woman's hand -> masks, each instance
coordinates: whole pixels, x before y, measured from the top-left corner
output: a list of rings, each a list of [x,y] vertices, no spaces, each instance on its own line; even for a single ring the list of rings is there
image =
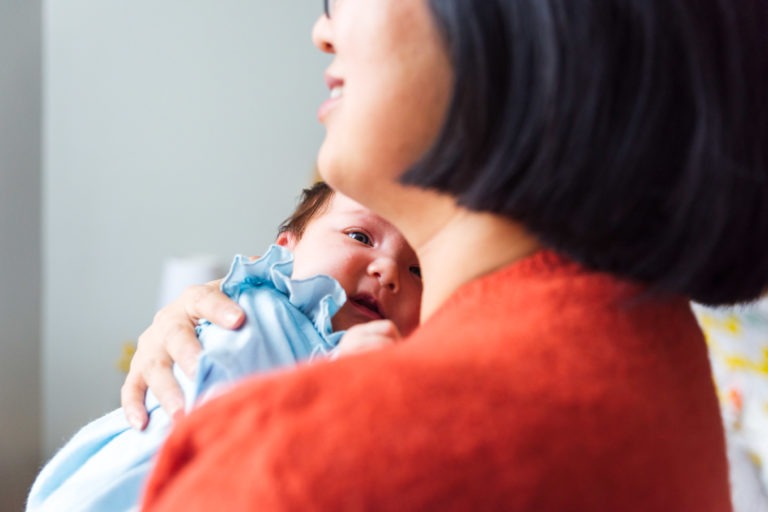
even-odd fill
[[[393,322],[389,320],[377,320],[356,325],[348,329],[340,341],[336,349],[333,353],[332,358],[336,358],[366,351],[385,347],[395,343],[401,340],[401,336],[397,328]]]
[[[201,348],[195,332],[195,326],[200,319],[204,318],[224,328],[235,329],[243,323],[245,316],[237,304],[219,290],[220,279],[206,284],[189,287],[176,300],[160,310],[155,316],[152,324],[138,338],[137,349],[131,362],[130,369],[121,390],[121,403],[129,423],[136,429],[143,430],[149,421],[144,401],[147,389],[151,389],[164,409],[173,417],[183,411],[184,397],[172,371],[173,362],[177,363],[184,373],[192,378],[196,372],[198,356]]]

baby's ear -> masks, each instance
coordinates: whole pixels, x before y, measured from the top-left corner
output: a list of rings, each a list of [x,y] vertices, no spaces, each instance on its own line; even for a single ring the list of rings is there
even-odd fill
[[[277,238],[275,243],[280,246],[284,247],[292,251],[298,241],[298,237],[294,233],[289,231],[285,231],[280,233]]]

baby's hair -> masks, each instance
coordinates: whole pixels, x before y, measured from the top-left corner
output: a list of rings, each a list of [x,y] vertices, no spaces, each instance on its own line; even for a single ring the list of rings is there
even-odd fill
[[[279,225],[278,234],[289,232],[301,238],[307,226],[311,220],[324,211],[333,195],[334,191],[324,182],[320,181],[303,190],[296,208],[292,214]]]

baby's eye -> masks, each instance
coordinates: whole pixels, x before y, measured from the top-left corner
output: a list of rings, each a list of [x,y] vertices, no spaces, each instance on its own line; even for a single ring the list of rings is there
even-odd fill
[[[353,231],[346,234],[349,236],[349,237],[363,244],[371,246],[373,245],[369,236],[363,232],[357,231]]]
[[[421,270],[419,266],[411,266],[410,268],[409,266],[409,271],[414,275],[420,279],[421,279],[422,275],[421,274]]]

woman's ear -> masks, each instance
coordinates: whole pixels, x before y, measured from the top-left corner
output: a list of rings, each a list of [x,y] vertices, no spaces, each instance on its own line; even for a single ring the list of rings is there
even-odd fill
[[[280,246],[284,247],[292,251],[297,243],[298,242],[298,238],[296,234],[292,232],[288,231],[284,231],[279,234],[277,238],[275,243]]]

